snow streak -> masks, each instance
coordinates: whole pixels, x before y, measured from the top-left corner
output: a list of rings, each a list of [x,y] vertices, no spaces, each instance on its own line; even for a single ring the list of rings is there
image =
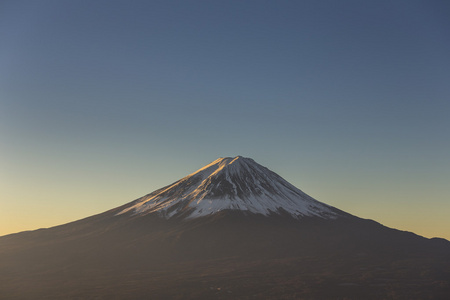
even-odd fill
[[[233,158],[229,157],[220,158],[193,173],[170,185],[136,200],[118,214],[130,213],[135,214],[142,214],[157,213],[167,218],[175,217],[194,218],[209,215],[225,210],[237,210],[249,213],[266,215],[286,213],[296,218],[300,218],[304,216],[315,216],[323,218],[336,218],[339,214],[337,210],[314,199],[292,185],[275,173],[257,163],[252,159],[238,156]]]

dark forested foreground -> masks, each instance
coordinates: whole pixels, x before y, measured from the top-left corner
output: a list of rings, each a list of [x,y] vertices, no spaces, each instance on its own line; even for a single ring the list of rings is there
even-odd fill
[[[72,274],[62,272],[58,274],[37,274],[21,277],[2,278],[2,290],[1,299],[448,299],[450,288],[446,275],[432,274],[437,271],[427,267],[417,268],[413,262],[401,261],[389,265],[379,264],[369,265],[358,260],[346,263],[331,261],[319,262],[312,258],[305,257],[271,261],[257,261],[245,263],[237,263],[232,260],[167,266],[163,269],[147,270],[126,270],[121,275],[112,271],[106,273],[93,270],[80,271]],[[351,266],[347,263],[355,264]]]
[[[448,299],[450,295],[450,242],[439,239],[426,239],[413,234],[390,229],[372,221],[354,218],[338,221],[307,219],[301,221],[279,217],[271,218],[228,213],[190,221],[170,221],[153,216],[136,218],[122,217],[112,219],[113,211],[80,221],[49,229],[0,237],[0,299],[377,299]]]

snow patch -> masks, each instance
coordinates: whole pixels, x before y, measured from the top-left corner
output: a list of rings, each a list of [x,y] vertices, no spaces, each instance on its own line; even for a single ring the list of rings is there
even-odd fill
[[[182,213],[188,218],[200,217],[216,213],[223,210],[236,210],[265,215],[277,214],[283,211],[296,218],[300,218],[304,216],[315,216],[323,218],[334,218],[338,217],[337,211],[331,207],[314,199],[292,185],[275,173],[260,165],[251,159],[238,156],[233,158],[228,157],[220,158],[169,186],[163,189],[158,190],[137,200],[121,211],[118,215],[127,213],[140,214],[158,213],[168,218],[175,216]]]

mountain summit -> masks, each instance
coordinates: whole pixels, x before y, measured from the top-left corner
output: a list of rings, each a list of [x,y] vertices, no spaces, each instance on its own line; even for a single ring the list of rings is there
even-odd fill
[[[270,215],[277,214],[288,214],[295,218],[301,218],[307,216],[314,216],[329,219],[337,218],[342,212],[332,207],[318,201],[309,196],[291,184],[275,173],[251,159],[240,156],[220,158],[189,175],[164,188],[155,191],[135,201],[128,207],[117,214],[129,213],[143,215],[141,214],[157,213],[166,218],[178,217],[187,218],[194,218],[214,214],[220,211],[233,210],[254,214]]]

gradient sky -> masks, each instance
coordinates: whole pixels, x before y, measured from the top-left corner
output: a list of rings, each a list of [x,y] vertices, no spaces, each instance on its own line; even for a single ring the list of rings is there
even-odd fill
[[[420,1],[167,1],[31,1],[9,0],[0,2],[0,235],[21,231],[53,226],[89,216],[124,204],[193,172],[219,157],[241,155],[255,159],[316,199],[361,217],[373,219],[385,225],[431,237],[450,237],[450,1]]]

